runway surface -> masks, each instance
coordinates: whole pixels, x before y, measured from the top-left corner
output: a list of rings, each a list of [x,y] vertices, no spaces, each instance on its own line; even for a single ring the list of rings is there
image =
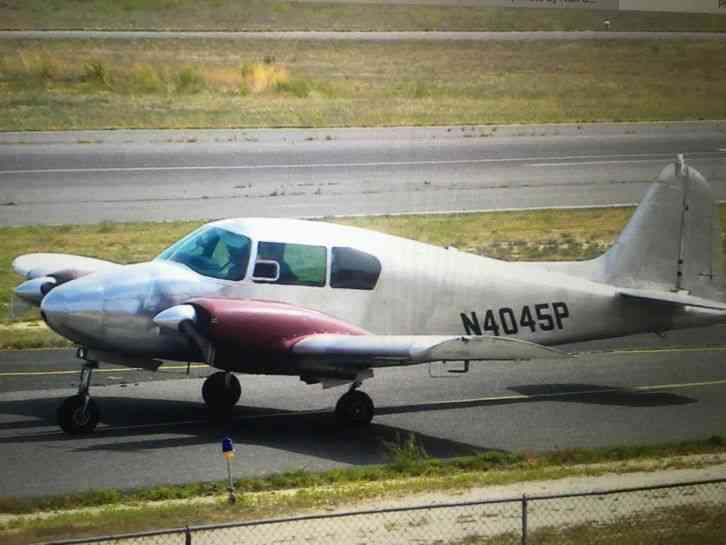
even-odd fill
[[[713,183],[718,199],[726,199],[726,122],[689,123],[356,129],[145,131],[95,131],[60,133],[0,133],[0,226],[154,220],[201,219],[241,216],[315,217],[345,215],[627,204],[635,204],[662,167],[681,153]]]
[[[0,495],[46,495],[103,487],[123,488],[225,478],[225,470],[219,442],[227,434],[236,442],[235,475],[249,475],[304,468],[310,470],[385,462],[384,440],[415,433],[430,455],[454,456],[492,449],[511,451],[535,451],[559,448],[653,443],[702,438],[725,431],[726,393],[726,352],[722,347],[662,349],[663,342],[650,335],[614,345],[652,345],[641,351],[590,352],[563,363],[478,364],[463,378],[430,378],[427,366],[383,370],[363,386],[376,402],[378,414],[369,429],[344,431],[336,427],[330,410],[343,390],[306,386],[295,378],[242,376],[243,396],[232,419],[223,423],[209,421],[199,393],[207,368],[194,367],[186,378],[184,365],[155,374],[105,366],[96,375],[92,392],[102,411],[102,421],[95,435],[73,439],[57,431],[54,413],[61,400],[75,391],[78,364],[70,351],[0,352],[0,457],[3,461]],[[695,336],[690,332],[676,334],[668,342],[722,338],[722,330],[713,328]],[[603,347],[602,342],[584,346],[591,351]],[[433,374],[444,374],[439,366]]]

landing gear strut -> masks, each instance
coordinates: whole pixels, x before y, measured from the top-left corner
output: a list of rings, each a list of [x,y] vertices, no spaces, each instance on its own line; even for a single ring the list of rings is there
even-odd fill
[[[78,394],[67,398],[60,406],[57,411],[57,415],[60,427],[65,432],[72,435],[88,434],[93,432],[99,421],[100,417],[100,412],[95,402],[90,396],[90,387],[93,369],[98,368],[98,362],[88,361],[83,366],[81,372]]]
[[[357,380],[351,386],[348,392],[343,395],[336,404],[335,415],[338,422],[349,427],[357,427],[364,426],[370,423],[374,415],[374,405],[370,397],[365,393],[356,389],[362,384]]]
[[[239,399],[241,394],[241,387],[239,381],[236,376],[229,372],[216,372],[207,378],[204,383],[202,389],[202,395],[205,402],[211,412],[217,415],[229,413],[235,405]]]

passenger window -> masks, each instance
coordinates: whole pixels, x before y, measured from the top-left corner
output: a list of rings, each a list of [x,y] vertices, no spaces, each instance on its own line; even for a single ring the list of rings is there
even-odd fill
[[[331,287],[337,288],[374,290],[381,272],[381,265],[379,260],[373,255],[348,247],[332,247]]]
[[[258,246],[257,261],[253,280],[257,282],[270,282],[278,284],[314,286],[324,286],[326,275],[326,247],[320,246],[267,242],[260,242]],[[272,275],[268,278],[261,278],[257,273],[258,266],[262,264],[264,269],[269,269],[269,265],[265,266],[265,262],[276,262],[279,266],[277,278]]]

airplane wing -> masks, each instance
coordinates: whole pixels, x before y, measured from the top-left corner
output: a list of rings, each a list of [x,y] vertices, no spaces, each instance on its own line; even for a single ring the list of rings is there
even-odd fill
[[[654,302],[679,306],[688,306],[721,311],[726,311],[726,302],[712,300],[681,293],[652,290],[638,289],[618,289],[619,295],[628,298],[644,301]]]
[[[548,347],[508,337],[439,335],[384,335],[374,334],[314,310],[274,301],[214,299],[192,299],[189,303],[171,307],[155,316],[154,321],[161,329],[180,331],[195,345],[208,364],[236,366],[242,353],[267,353],[300,360],[325,363],[327,367],[367,367],[407,365],[437,361],[506,361],[565,358],[571,355]]]
[[[68,254],[52,253],[35,253],[18,256],[12,263],[13,271],[27,279],[32,279],[51,275],[62,272],[73,277],[77,277],[120,266],[111,262],[93,258]]]
[[[489,336],[418,336],[313,334],[296,342],[291,348],[293,354],[303,357],[344,362],[368,363],[373,367],[378,366],[416,364],[437,361],[483,360],[490,361],[505,361],[568,358],[570,354],[544,346],[512,338]]]

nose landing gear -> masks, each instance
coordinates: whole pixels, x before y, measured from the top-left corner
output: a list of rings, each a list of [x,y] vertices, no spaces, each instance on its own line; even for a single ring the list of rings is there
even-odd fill
[[[93,370],[98,368],[98,362],[88,361],[83,366],[81,372],[78,394],[65,399],[58,409],[57,414],[59,424],[63,431],[71,435],[89,434],[94,430],[98,423],[100,418],[100,412],[97,405],[90,396],[90,387]]]

